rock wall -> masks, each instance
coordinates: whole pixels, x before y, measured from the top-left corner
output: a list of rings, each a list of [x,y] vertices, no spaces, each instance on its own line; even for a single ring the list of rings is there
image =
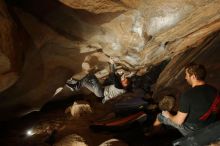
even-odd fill
[[[185,76],[184,67],[187,63],[192,62],[194,62],[202,64],[206,67],[207,71],[207,75],[206,79],[207,83],[211,84],[219,90],[220,88],[220,79],[218,75],[219,74],[220,60],[219,58],[220,50],[219,51],[220,45],[219,43],[220,39],[220,32],[217,32],[209,37],[209,38],[198,47],[194,48],[192,48],[189,50],[180,55],[175,56],[166,67],[159,77],[156,85],[154,89],[155,95],[154,93],[154,98],[159,99],[160,99],[165,95],[173,95],[177,97],[178,98],[183,91],[190,87],[185,80]]]
[[[214,55],[209,59],[218,57],[218,50],[214,54],[206,52],[213,52],[213,49],[219,47],[214,41],[214,37],[220,28],[220,0],[209,1],[203,0],[153,0],[123,0],[119,1],[105,0],[86,1],[66,0],[55,1],[51,0],[21,0],[19,1],[8,1],[7,7],[3,0],[0,3],[0,18],[1,22],[0,27],[0,93],[0,115],[9,116],[12,111],[14,116],[26,114],[31,111],[40,109],[45,103],[56,98],[52,95],[58,87],[63,86],[66,80],[72,76],[77,79],[82,78],[88,70],[96,68],[100,77],[106,76],[109,70],[107,61],[110,56],[116,58],[118,66],[128,70],[137,71],[142,68],[147,68],[153,64],[156,64],[168,58],[172,60],[168,67],[160,77],[155,88],[155,95],[165,88],[179,84],[179,80],[182,75],[181,69],[184,64],[193,60],[207,64],[207,66],[218,68],[218,63],[214,63],[214,60],[207,63],[206,57]],[[219,87],[217,80],[211,80],[209,76],[210,81]],[[177,90],[181,92],[186,87],[180,86]],[[217,76],[217,71],[211,74],[213,79]],[[205,53],[208,56],[199,57]],[[208,46],[213,43],[214,47]],[[173,74],[176,78],[171,78]],[[73,94],[69,93],[65,96]]]
[[[14,84],[17,80],[19,76],[19,71],[20,71],[23,64],[23,53],[26,49],[28,45],[28,40],[24,30],[23,29],[19,24],[20,23],[16,23],[11,16],[4,1],[0,1],[0,52],[0,81],[1,79],[0,86],[0,92],[8,88]],[[26,40],[26,45],[25,43]]]
[[[30,12],[44,20],[49,25],[71,38],[77,38],[83,40],[84,47],[88,48],[101,49],[106,55],[117,57],[122,61],[120,63],[129,68],[138,68],[145,65],[159,62],[169,57],[172,57],[184,51],[187,47],[195,44],[205,38],[210,34],[218,30],[220,26],[219,21],[220,16],[219,11],[219,1],[211,1],[182,0],[176,1],[172,0],[164,1],[159,0],[153,1],[136,1],[135,8],[127,7],[124,11],[112,9],[111,6],[116,6],[125,7],[124,2],[115,2],[104,0],[98,0],[91,3],[84,3],[84,1],[62,0],[65,5],[62,5],[48,0],[47,2],[54,7],[41,7],[41,10],[36,9],[44,2],[35,1],[34,6],[30,7],[32,2],[25,1],[24,7],[30,11]],[[106,8],[100,7],[100,5],[106,6]],[[98,6],[100,12],[96,12]],[[62,15],[62,21],[60,18]]]

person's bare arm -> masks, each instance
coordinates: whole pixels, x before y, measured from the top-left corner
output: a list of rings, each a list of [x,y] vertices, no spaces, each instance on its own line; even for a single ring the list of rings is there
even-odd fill
[[[156,119],[153,124],[154,127],[162,125],[161,124],[161,123],[156,117]]]
[[[163,111],[162,114],[164,116],[167,118],[168,118],[173,122],[179,125],[183,124],[188,114],[189,113],[185,113],[178,111],[176,115],[172,115],[171,113],[167,111]]]

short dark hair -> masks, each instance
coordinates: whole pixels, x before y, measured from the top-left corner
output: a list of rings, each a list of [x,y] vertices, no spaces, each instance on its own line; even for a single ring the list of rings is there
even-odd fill
[[[192,75],[196,75],[194,76],[198,79],[196,80],[205,80],[207,72],[206,71],[205,67],[203,65],[194,63],[190,63],[185,66],[185,70],[189,73],[190,77]]]

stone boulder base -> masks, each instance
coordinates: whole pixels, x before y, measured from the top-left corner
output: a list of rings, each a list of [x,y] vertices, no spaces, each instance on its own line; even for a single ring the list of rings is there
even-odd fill
[[[54,146],[88,146],[85,142],[85,141],[81,136],[74,134],[70,135],[69,135],[64,138],[55,144]]]
[[[75,101],[72,106],[68,107],[65,111],[65,113],[69,113],[70,112],[73,117],[73,118],[77,118],[77,119],[82,116],[85,115],[92,113],[92,109],[89,103],[85,101]]]

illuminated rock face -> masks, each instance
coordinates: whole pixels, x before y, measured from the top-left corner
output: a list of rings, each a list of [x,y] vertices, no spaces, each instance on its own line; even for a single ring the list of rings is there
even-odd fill
[[[34,2],[25,1],[27,9],[42,19],[52,27],[69,38],[81,40],[79,48],[82,51],[88,51],[92,49],[101,49],[106,55],[118,57],[124,65],[130,68],[137,68],[149,64],[154,64],[163,60],[168,57],[172,57],[184,51],[189,47],[204,38],[209,34],[218,30],[220,25],[218,21],[220,17],[219,10],[219,1],[214,1],[210,2],[206,1],[187,0],[175,1],[174,0],[164,1],[159,0],[153,1],[138,1],[134,4],[135,8],[131,8],[126,6],[124,1],[119,3],[106,0],[99,0],[87,3],[84,1],[66,0],[61,0],[65,5],[48,1],[50,7],[41,6],[41,2],[37,0],[31,8],[29,5]],[[116,11],[111,7],[116,5],[119,7],[126,7],[123,11],[120,10]],[[38,8],[42,9],[39,12]],[[96,12],[97,9],[100,12]],[[104,8],[100,6],[105,6]]]
[[[220,27],[220,0],[209,1],[199,0],[169,0],[165,1],[161,0],[123,0],[119,1],[105,0],[96,0],[92,1],[84,0],[61,0],[57,1],[49,0],[22,0],[12,7],[10,3],[8,5],[13,15],[13,19],[8,11],[4,2],[0,2],[1,21],[0,38],[0,80],[1,78],[0,89],[2,98],[0,107],[2,111],[7,111],[0,114],[7,114],[8,109],[12,108],[16,115],[39,109],[44,104],[53,99],[59,99],[59,97],[53,97],[53,94],[58,87],[63,85],[67,79],[73,75],[77,79],[82,78],[88,70],[96,68],[100,71],[96,73],[100,77],[107,75],[109,71],[107,60],[111,56],[117,58],[118,65],[129,70],[138,70],[142,68],[147,68],[166,59],[171,58],[171,63],[163,74],[159,79],[154,91],[161,91],[164,87],[169,87],[180,78],[183,73],[180,71],[184,63],[194,60],[206,60],[203,55],[196,55],[206,52],[213,58],[218,54],[213,52],[208,43],[203,43],[206,38],[212,38]],[[172,72],[176,76],[175,80],[168,75]],[[187,52],[194,55],[189,58]],[[209,79],[214,79],[216,72]],[[182,91],[185,87],[180,87],[178,90]],[[219,66],[216,62],[215,69]],[[213,84],[218,86],[217,81]],[[207,66],[211,65],[206,62]],[[65,96],[72,94],[68,93]]]
[[[86,142],[85,141],[81,136],[74,134],[67,136],[55,144],[55,146],[64,146],[62,145],[71,146],[77,145],[82,146],[87,146]]]

